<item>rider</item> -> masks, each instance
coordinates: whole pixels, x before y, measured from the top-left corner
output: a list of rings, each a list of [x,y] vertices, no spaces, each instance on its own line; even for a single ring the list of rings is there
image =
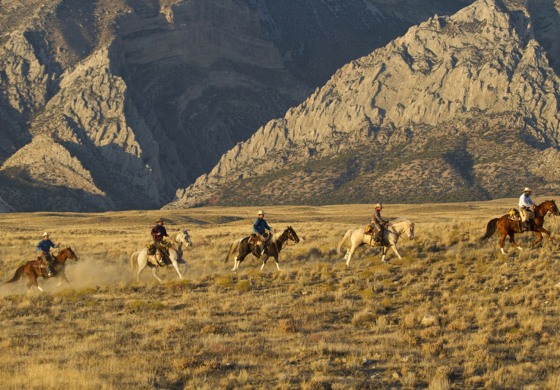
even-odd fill
[[[534,214],[532,208],[535,204],[530,196],[532,192],[531,188],[525,187],[523,192],[519,199],[519,203],[518,205],[520,209],[520,214],[521,214],[523,230],[526,231],[531,230],[532,222],[533,222]]]
[[[384,230],[384,226],[389,222],[381,217],[382,203],[376,203],[374,213],[372,214],[371,221],[371,225],[376,227],[376,232],[374,238],[377,243],[382,243],[383,236]]]
[[[167,249],[163,241],[164,237],[168,237],[166,229],[164,226],[164,220],[161,218],[156,221],[156,225],[152,228],[151,233],[153,240],[154,247],[159,250],[163,257],[165,257],[167,253]],[[164,259],[158,259],[158,261],[162,266],[166,264]],[[157,255],[156,258],[157,259]]]
[[[265,252],[266,242],[270,239],[271,235],[272,228],[268,224],[264,218],[265,212],[259,209],[257,219],[253,225],[253,234],[256,236],[257,240],[262,242],[263,246],[262,251],[260,251],[261,256]],[[259,247],[257,245],[257,252],[259,251]],[[267,230],[269,234],[265,236]]]
[[[47,263],[46,269],[49,277],[54,275],[54,263],[53,265],[54,259],[51,254],[49,249],[59,247],[59,243],[55,245],[53,241],[50,240],[48,232],[43,232],[43,239],[38,243],[36,247],[36,251],[40,251],[41,252],[39,256],[44,261]]]

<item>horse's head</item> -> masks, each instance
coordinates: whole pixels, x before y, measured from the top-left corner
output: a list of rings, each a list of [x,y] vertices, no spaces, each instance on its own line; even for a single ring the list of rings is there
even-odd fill
[[[294,229],[290,226],[288,226],[285,231],[287,234],[288,239],[289,239],[295,242],[295,243],[299,243],[300,240]]]
[[[182,230],[184,231],[179,232],[177,236],[176,235],[176,240],[180,245],[181,243],[185,244],[185,247],[191,246],[193,245],[191,239],[190,234],[189,234],[187,229]]]
[[[557,206],[555,202],[555,200],[550,200],[552,201],[548,201],[551,203],[551,207],[549,211],[554,215],[556,216],[560,216],[560,211]]]
[[[414,223],[411,222],[409,225],[408,230],[408,236],[410,240],[414,239],[414,227],[415,227]]]
[[[415,231],[414,233],[415,224],[412,222],[408,220],[405,219],[395,223],[390,224],[390,228],[392,228],[393,232],[399,236],[403,234],[407,235],[410,240],[414,239],[414,237]]]
[[[560,212],[555,202],[555,200],[547,200],[542,203],[538,206],[539,214],[543,215],[541,216],[546,216],[547,213],[550,213],[556,216],[560,216]]]
[[[56,257],[60,262],[64,262],[68,259],[76,261],[78,261],[78,258],[74,251],[69,247],[65,247],[67,248],[62,249],[58,255]]]

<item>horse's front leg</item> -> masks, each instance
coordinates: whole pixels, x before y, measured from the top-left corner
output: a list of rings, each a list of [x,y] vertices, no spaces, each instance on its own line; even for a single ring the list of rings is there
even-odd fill
[[[57,276],[58,280],[57,286],[61,286],[63,282],[63,281],[67,283],[66,284],[70,285],[69,280],[68,280],[64,270],[61,270],[61,271],[58,277]]]
[[[182,274],[180,273],[179,266],[177,261],[172,261],[172,264],[176,271],[179,276],[179,279],[182,279]]]
[[[402,260],[402,258],[397,249],[396,245],[392,244],[394,245],[391,245],[391,247],[396,255],[398,256],[399,260]],[[388,249],[387,250],[388,252]]]

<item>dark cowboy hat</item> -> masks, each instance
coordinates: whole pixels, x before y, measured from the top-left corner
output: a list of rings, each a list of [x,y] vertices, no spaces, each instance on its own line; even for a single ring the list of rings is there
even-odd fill
[[[159,218],[156,222],[156,223],[163,222],[164,222],[163,218]]]

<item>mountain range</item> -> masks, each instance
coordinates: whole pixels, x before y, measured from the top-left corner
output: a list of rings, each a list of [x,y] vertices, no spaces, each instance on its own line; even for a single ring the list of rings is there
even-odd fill
[[[0,137],[0,206],[6,210],[100,211],[121,209],[174,208],[213,204],[315,204],[382,201],[420,202],[483,199],[518,194],[520,186],[535,186],[541,193],[559,190],[558,78],[560,45],[556,42],[560,21],[554,1],[371,0],[280,2],[265,0],[73,0],[3,1],[0,13]]]

